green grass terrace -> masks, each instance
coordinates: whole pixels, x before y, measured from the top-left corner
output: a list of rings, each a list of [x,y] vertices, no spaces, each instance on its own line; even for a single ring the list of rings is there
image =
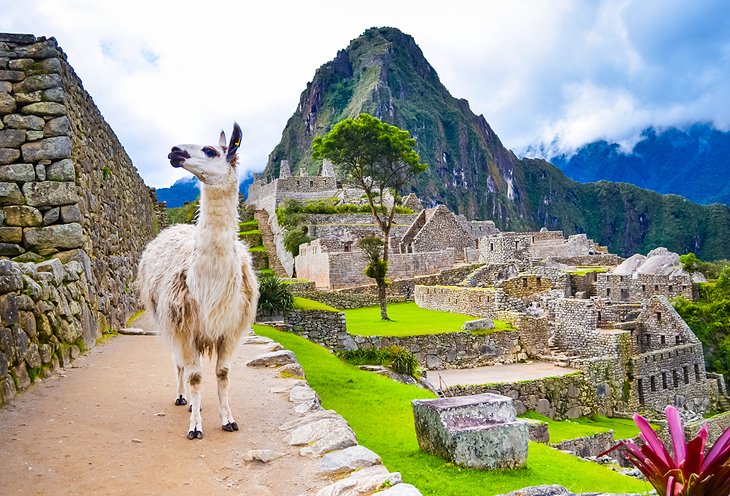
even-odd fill
[[[575,492],[645,492],[651,489],[648,484],[617,473],[605,467],[586,461],[537,443],[530,443],[526,468],[515,470],[499,470],[491,471],[467,469],[456,466],[437,456],[419,450],[415,433],[411,400],[436,397],[430,391],[414,386],[398,383],[379,375],[363,371],[339,359],[327,350],[298,336],[258,325],[253,327],[258,334],[272,338],[296,354],[306,374],[309,383],[321,397],[324,408],[335,410],[346,419],[355,432],[360,443],[378,453],[389,470],[401,472],[404,481],[416,485],[425,496],[489,496],[509,492],[523,487],[544,484],[560,484]],[[406,319],[397,309],[398,305],[392,305],[394,318]]]
[[[481,318],[474,316],[419,308],[414,302],[406,302],[402,303],[392,303],[387,306],[390,321],[380,320],[380,306],[374,306],[342,311],[345,313],[348,333],[355,335],[368,336],[392,336],[399,337],[457,332],[461,332],[464,322]],[[511,324],[503,321],[495,320],[495,327],[486,332],[494,332],[513,329]]]

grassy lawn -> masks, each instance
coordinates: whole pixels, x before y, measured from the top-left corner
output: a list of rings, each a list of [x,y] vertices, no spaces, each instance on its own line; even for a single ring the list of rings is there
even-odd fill
[[[257,245],[259,246],[255,246],[249,247],[249,252],[266,252],[266,250],[265,246],[261,245]]]
[[[336,410],[347,420],[355,432],[360,443],[378,453],[389,470],[401,472],[404,480],[417,486],[425,496],[488,496],[504,493],[527,486],[543,484],[560,484],[575,492],[599,491],[614,492],[642,492],[650,489],[647,484],[619,474],[599,465],[587,462],[536,443],[530,443],[527,468],[518,470],[485,471],[464,469],[453,465],[438,457],[419,450],[414,429],[411,400],[435,397],[432,393],[420,388],[394,382],[382,376],[362,371],[340,360],[325,349],[298,336],[282,332],[263,326],[254,326],[257,333],[274,339],[295,353],[306,373],[309,383],[319,394],[325,408]]]
[[[294,296],[294,308],[302,310],[322,310],[334,312],[340,311],[333,307],[317,301],[305,298]]]
[[[262,232],[258,229],[252,229],[254,230],[240,231],[238,232],[239,236],[250,235],[260,235],[261,233]]]
[[[586,266],[584,267],[578,266],[575,271],[568,272],[572,275],[582,276],[592,272],[599,273],[603,273],[608,271],[608,268],[604,267]]]
[[[598,415],[569,420],[560,421],[552,420],[547,417],[536,412],[526,412],[519,417],[539,420],[547,422],[550,436],[550,443],[558,443],[562,441],[614,430],[614,440],[625,439],[634,437],[638,435],[639,431],[632,419],[610,418]],[[656,429],[656,425],[651,426]]]
[[[345,310],[348,332],[355,335],[372,336],[408,336],[460,332],[465,321],[474,320],[480,317],[461,314],[424,309],[419,307],[414,302],[388,304],[388,314],[392,321],[384,321],[380,319],[380,307],[376,306]],[[511,329],[508,323],[495,320],[495,329],[488,331]]]

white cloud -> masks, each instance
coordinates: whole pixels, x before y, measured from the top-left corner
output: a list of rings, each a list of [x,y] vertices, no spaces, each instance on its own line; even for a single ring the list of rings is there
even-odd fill
[[[370,26],[394,26],[413,36],[454,97],[469,99],[473,111],[483,114],[507,146],[519,151],[538,142],[570,147],[598,138],[627,139],[649,124],[666,126],[708,119],[724,127],[730,126],[730,100],[725,83],[730,75],[730,31],[723,3],[709,0],[699,2],[634,0],[596,2],[531,0],[522,2],[453,0],[447,4],[434,0],[393,2],[389,0],[374,0],[354,10],[332,0],[251,2],[213,0],[96,2],[91,0],[0,0],[0,30],[56,37],[79,76],[150,186],[167,186],[184,173],[168,165],[166,155],[173,143],[215,141],[222,126],[228,132],[235,118],[246,133],[240,161],[244,170],[261,170],[315,70]]]

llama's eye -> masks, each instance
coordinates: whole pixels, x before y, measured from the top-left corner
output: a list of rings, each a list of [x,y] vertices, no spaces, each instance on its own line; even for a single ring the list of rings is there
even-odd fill
[[[218,154],[215,149],[208,147],[204,147],[202,150],[205,155],[209,158],[213,158],[218,156]]]

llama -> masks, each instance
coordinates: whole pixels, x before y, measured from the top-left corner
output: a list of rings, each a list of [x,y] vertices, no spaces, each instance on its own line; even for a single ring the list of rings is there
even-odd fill
[[[237,239],[238,223],[238,201],[237,152],[242,136],[241,128],[235,122],[230,144],[226,146],[225,134],[221,132],[219,146],[180,145],[173,147],[168,157],[173,167],[182,167],[197,177],[201,184],[200,210],[196,225],[176,225],[164,230],[146,248],[140,260],[137,280],[142,300],[147,310],[156,320],[160,332],[171,344],[177,372],[177,397],[174,405],[187,405],[186,391],[190,401],[190,419],[187,439],[201,439],[203,435],[201,409],[202,354],[217,354],[216,371],[220,414],[222,429],[229,432],[239,430],[228,403],[228,376],[233,354],[243,332],[249,329],[255,318],[258,298],[258,286],[247,247]]]

